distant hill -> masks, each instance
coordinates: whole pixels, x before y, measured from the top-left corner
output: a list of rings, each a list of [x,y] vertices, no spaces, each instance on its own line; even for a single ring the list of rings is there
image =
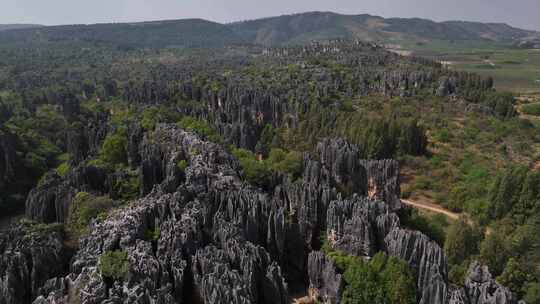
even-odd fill
[[[0,31],[16,29],[24,29],[33,28],[42,27],[42,25],[32,24],[0,24]]]
[[[32,45],[62,42],[106,43],[120,46],[133,47],[209,47],[240,43],[249,43],[265,45],[279,45],[302,44],[315,40],[324,40],[340,38],[356,39],[386,43],[415,42],[428,42],[434,40],[477,40],[503,42],[513,44],[534,43],[540,34],[537,32],[515,28],[505,24],[456,21],[440,22],[416,18],[384,18],[365,14],[361,15],[346,15],[329,12],[310,12],[225,24],[221,24],[200,19],[173,20],[135,23],[126,23],[38,27],[30,25],[8,25],[0,26],[0,45]]]
[[[385,18],[368,15],[345,15],[328,12],[311,12],[299,14],[281,16],[229,24],[229,27],[246,40],[266,45],[303,43],[314,39],[355,38],[371,41],[382,41],[386,42],[406,40],[423,41],[436,40],[487,40],[503,42],[512,42],[535,34],[535,32],[512,27],[505,24],[452,21],[446,22],[435,22],[427,19],[411,18]]]
[[[226,44],[242,42],[240,38],[229,28],[221,24],[200,19],[186,19],[184,20],[177,20],[131,23],[80,25],[53,26],[37,28],[13,30],[0,32],[0,44],[28,45],[61,42],[74,42],[107,43],[117,45],[133,47],[202,47],[221,46]]]

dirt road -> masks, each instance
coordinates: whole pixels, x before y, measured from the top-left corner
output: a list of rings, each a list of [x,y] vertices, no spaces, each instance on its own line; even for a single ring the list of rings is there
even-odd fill
[[[475,225],[473,221],[468,214],[464,213],[456,213],[434,204],[426,202],[414,201],[402,199],[401,202],[406,205],[410,206],[417,209],[421,209],[440,214],[443,214],[449,218],[453,220],[458,220],[463,217],[470,226],[474,226]],[[490,227],[485,227],[484,232],[486,236],[490,235],[494,230]]]
[[[433,204],[422,202],[415,202],[408,200],[403,199],[400,201],[405,204],[410,206],[414,208],[427,210],[433,212],[443,214],[450,218],[454,220],[458,220],[461,216],[461,214],[453,212],[443,208],[440,206]]]

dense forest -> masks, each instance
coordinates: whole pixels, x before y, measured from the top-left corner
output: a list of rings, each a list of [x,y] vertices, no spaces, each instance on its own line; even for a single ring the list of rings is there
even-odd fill
[[[295,294],[308,292],[312,298],[325,303],[485,303],[540,303],[540,179],[539,162],[540,126],[518,116],[513,95],[494,91],[492,79],[450,70],[434,61],[391,53],[374,44],[340,40],[283,48],[242,45],[214,48],[166,48],[150,36],[122,37],[154,48],[96,42],[90,30],[86,41],[63,41],[20,48],[13,43],[0,48],[0,214],[10,217],[24,212],[26,218],[0,234],[0,284],[0,303],[63,303],[76,296],[83,303],[286,303]],[[439,204],[464,215],[459,221],[423,214],[402,205],[399,199],[429,193]]]

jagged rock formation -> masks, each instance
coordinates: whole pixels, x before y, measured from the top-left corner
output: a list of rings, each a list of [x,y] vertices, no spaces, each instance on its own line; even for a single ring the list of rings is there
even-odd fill
[[[395,228],[399,226],[399,218],[393,213],[389,213],[387,208],[384,203],[354,196],[351,200],[340,200],[331,202],[327,215],[327,240],[330,246],[335,249],[352,255],[369,257],[374,255],[382,245],[387,234]]]
[[[78,123],[73,123],[68,130],[66,135],[67,151],[71,155],[70,162],[73,164],[78,164],[84,160],[90,155],[96,155],[100,148],[102,142],[105,138],[108,132],[107,115],[103,113],[97,113],[88,119],[85,125]]]
[[[420,303],[445,303],[448,296],[447,285],[447,262],[442,249],[440,246],[418,231],[410,231],[398,228],[391,231],[385,238],[385,247],[388,254],[402,259],[409,263],[409,265],[417,270],[417,287],[421,294],[421,298]]]
[[[57,276],[64,272],[64,260],[69,258],[68,254],[63,245],[63,238],[61,233],[55,227],[26,222],[13,227],[8,231],[0,233],[0,304],[12,304],[29,303],[39,294],[40,289],[49,278]]]
[[[509,289],[499,284],[492,278],[491,274],[486,266],[481,265],[477,262],[474,262],[470,265],[465,284],[465,289],[469,304],[503,304],[508,303],[510,304],[517,303],[516,297],[511,293]]]
[[[385,202],[392,212],[401,208],[400,193],[400,185],[399,178],[400,174],[398,161],[394,160],[363,160],[359,163],[364,167],[367,173],[368,184],[367,187],[367,193],[368,197]]]
[[[114,301],[172,303],[189,303],[197,298],[205,303],[287,303],[288,289],[279,266],[271,258],[269,253],[257,241],[265,243],[266,239],[260,230],[267,225],[268,220],[257,221],[264,217],[261,202],[268,203],[265,195],[242,185],[238,177],[236,161],[217,145],[203,141],[194,135],[169,126],[160,126],[154,135],[160,141],[151,141],[142,152],[143,162],[150,157],[164,161],[166,174],[148,196],[132,204],[129,208],[118,210],[106,221],[93,227],[90,235],[81,241],[81,247],[71,264],[71,273],[63,279],[64,285],[60,288],[43,294],[35,303],[52,303],[74,297],[85,303]],[[99,269],[100,256],[105,252],[119,250],[127,253],[129,266],[123,280],[113,280],[103,276]],[[176,173],[167,169],[171,163],[175,164],[178,157],[185,157],[189,164],[185,171],[185,182],[171,178]],[[156,231],[160,231],[159,239],[153,240],[145,239],[145,231]],[[50,285],[55,285],[59,279],[55,279]]]
[[[308,273],[310,284],[309,288],[310,288],[309,292],[311,297],[317,299],[321,299],[323,303],[339,303],[344,285],[342,277],[337,271],[336,266],[332,260],[325,256],[323,252],[315,251],[309,254],[308,263]]]
[[[107,186],[107,179],[114,178],[114,175],[107,175],[105,171],[96,167],[82,164],[69,172],[66,178],[62,178],[53,171],[47,173],[37,187],[31,190],[27,197],[25,213],[28,218],[46,223],[61,222],[65,222],[68,216],[71,201],[77,192],[82,191],[86,191],[96,193],[106,193],[110,190]]]
[[[326,240],[332,248],[353,255],[369,257],[381,250],[406,261],[416,270],[420,303],[462,303],[466,304],[493,303],[470,299],[489,299],[489,279],[471,279],[465,289],[454,288],[447,283],[446,259],[441,248],[420,232],[402,229],[395,211],[401,207],[399,200],[399,166],[394,160],[360,161],[358,148],[341,139],[327,139],[318,144],[316,151],[304,158],[304,171],[301,181],[293,182],[284,177],[277,179],[273,193],[266,193],[241,182],[239,164],[223,148],[170,125],[159,125],[153,133],[144,133],[135,126],[130,130],[129,145],[130,164],[139,166],[143,192],[146,196],[116,211],[103,222],[94,222],[91,234],[80,241],[80,249],[70,263],[70,273],[52,278],[43,284],[34,303],[47,304],[68,302],[76,299],[82,303],[150,302],[159,303],[287,303],[290,288],[308,286],[312,296],[327,303],[339,303],[344,281],[334,263],[321,252],[321,232],[326,234]],[[65,179],[50,174],[29,196],[27,215],[47,222],[65,219],[70,198],[76,191],[89,190],[108,193],[112,178],[122,178],[121,174],[108,174],[83,163],[71,171]],[[126,252],[129,267],[121,278],[114,279],[104,275],[99,266],[101,255],[111,251]],[[177,164],[182,161],[188,165],[185,169]]]

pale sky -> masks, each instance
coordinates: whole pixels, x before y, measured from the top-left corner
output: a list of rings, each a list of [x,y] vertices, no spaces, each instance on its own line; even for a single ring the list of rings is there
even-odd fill
[[[460,20],[490,22],[504,22],[517,27],[540,30],[540,0],[267,0],[263,1],[253,0],[0,0],[0,24],[13,23],[36,23],[44,25],[143,21],[169,19],[200,18],[220,22],[227,22],[308,11],[330,11],[348,14],[369,14],[387,17],[420,17],[438,21],[451,20]]]

